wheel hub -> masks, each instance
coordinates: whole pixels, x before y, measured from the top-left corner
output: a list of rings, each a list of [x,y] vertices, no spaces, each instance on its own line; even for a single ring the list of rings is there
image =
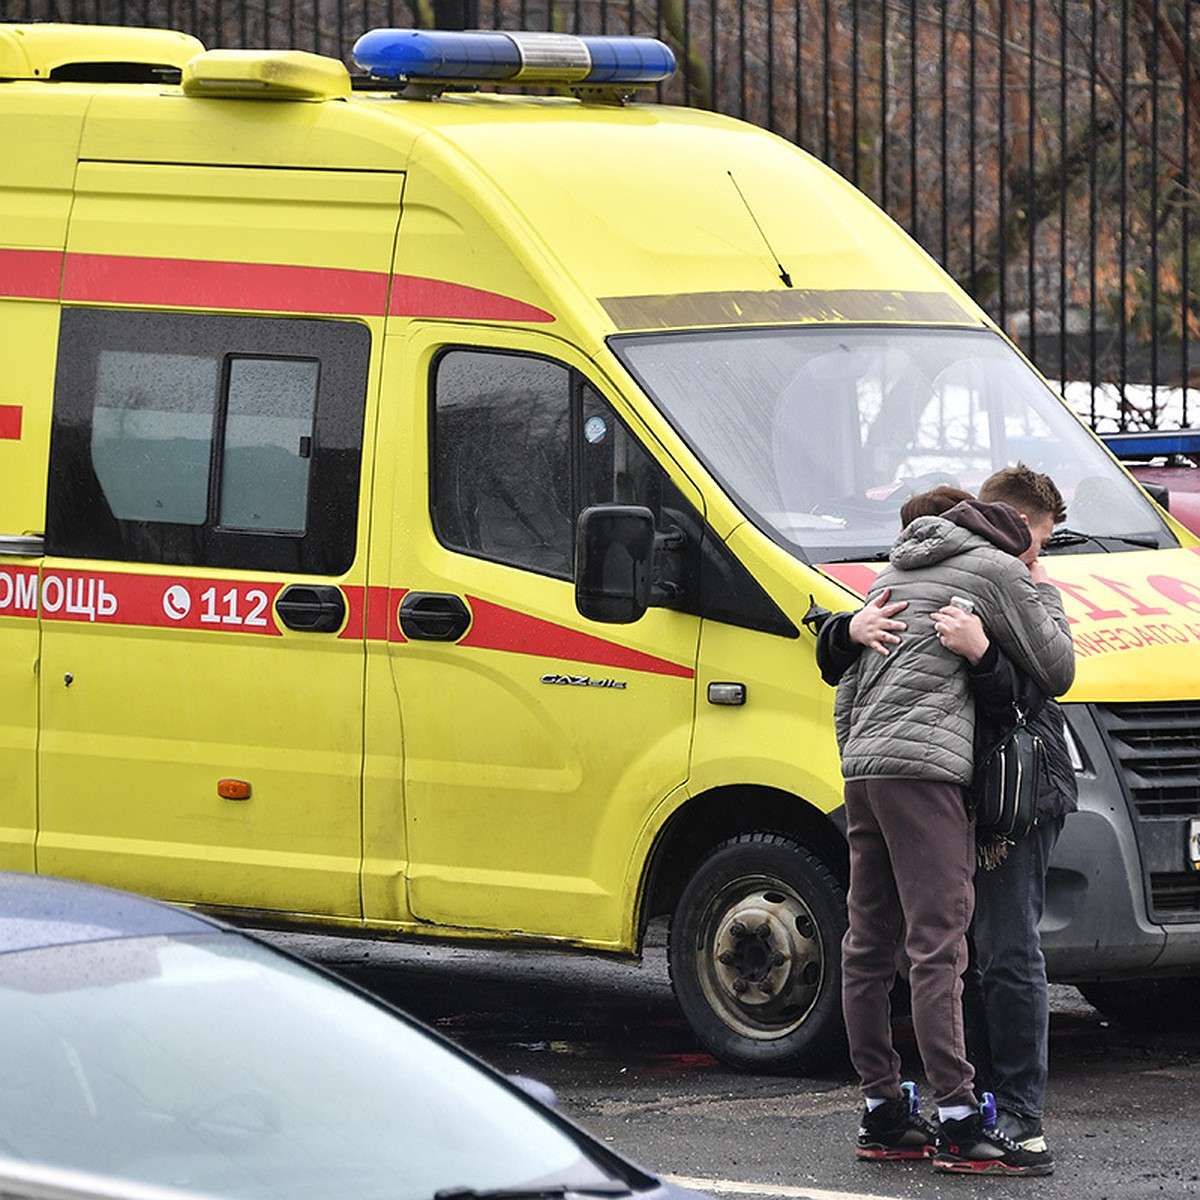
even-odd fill
[[[802,1002],[803,994],[817,987],[821,977],[821,961],[813,923],[805,907],[797,900],[777,891],[767,890],[743,896],[721,917],[712,944],[712,979],[732,1003],[742,1008],[793,1007]]]

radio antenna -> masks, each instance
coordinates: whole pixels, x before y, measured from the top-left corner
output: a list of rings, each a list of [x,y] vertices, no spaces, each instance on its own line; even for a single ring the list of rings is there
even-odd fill
[[[755,226],[778,270],[779,277],[785,286],[789,288],[793,287],[792,280],[780,261],[755,214],[731,171],[726,171],[738,195]]]

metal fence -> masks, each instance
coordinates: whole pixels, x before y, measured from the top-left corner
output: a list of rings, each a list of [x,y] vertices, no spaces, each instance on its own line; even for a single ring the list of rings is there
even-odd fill
[[[358,34],[377,26],[465,27],[652,34],[674,48],[680,68],[659,98],[723,111],[773,129],[831,164],[885,208],[1019,341],[1047,377],[1073,384],[1073,403],[1099,430],[1200,424],[1200,250],[1195,202],[1200,150],[1200,0],[12,0],[10,0],[0,0],[0,16],[9,20],[43,19],[177,27],[195,34],[209,46],[293,46],[350,60]]]

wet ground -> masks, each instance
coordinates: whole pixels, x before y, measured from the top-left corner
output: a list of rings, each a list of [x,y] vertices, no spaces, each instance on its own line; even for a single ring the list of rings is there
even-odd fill
[[[1049,1200],[1140,1200],[1200,1196],[1200,1142],[1195,1129],[1200,1097],[1200,1015],[1191,1033],[1132,1031],[1106,1021],[1070,987],[1052,988],[1051,1068],[1047,1128],[1059,1163],[1055,1175],[1044,1179],[974,1180],[932,1175],[924,1165],[856,1163],[851,1154],[859,1101],[847,1070],[824,1078],[772,1078],[731,1072],[699,1049],[672,999],[660,935],[640,967],[569,955],[275,935],[287,947],[323,963],[403,1007],[506,1072],[534,1076],[556,1089],[562,1110],[642,1164],[718,1194],[825,1199],[861,1196],[920,1197],[936,1200],[980,1189],[1006,1194],[1028,1189]],[[920,1072],[910,1046],[905,1050],[915,1077]]]

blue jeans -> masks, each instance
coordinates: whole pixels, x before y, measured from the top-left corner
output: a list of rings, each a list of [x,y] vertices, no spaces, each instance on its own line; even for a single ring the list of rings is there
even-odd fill
[[[1049,1005],[1046,970],[1038,929],[1044,906],[1046,873],[1051,852],[1064,824],[1061,818],[1042,819],[1030,834],[1010,847],[1007,855],[993,871],[978,869],[975,876],[976,908],[970,936],[971,959],[964,977],[964,1012],[968,1056],[976,1069],[979,1088],[995,1093],[997,1107],[1030,1117],[1041,1118],[1048,1070]]]

